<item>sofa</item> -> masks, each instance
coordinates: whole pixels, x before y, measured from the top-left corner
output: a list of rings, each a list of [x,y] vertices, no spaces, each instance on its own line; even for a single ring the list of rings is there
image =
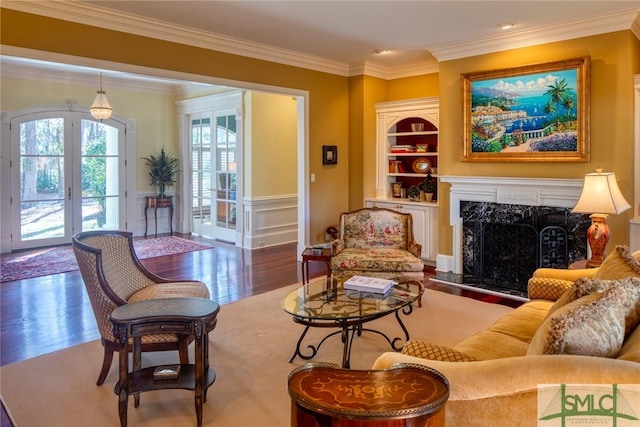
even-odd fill
[[[355,275],[361,275],[396,280],[415,280],[422,283],[424,279],[424,264],[419,257],[422,245],[414,241],[412,218],[411,214],[396,211],[389,209],[372,207],[341,214],[338,226],[338,237],[333,243],[333,254],[331,260],[332,275],[338,279]]]
[[[546,385],[575,384],[607,384],[610,392],[612,384],[640,384],[640,257],[640,251],[630,254],[627,247],[617,246],[599,268],[570,270],[542,268],[535,271],[528,284],[529,301],[498,319],[492,326],[465,339],[451,348],[414,339],[407,342],[400,353],[386,352],[374,362],[373,369],[386,369],[397,363],[415,363],[428,366],[444,374],[450,382],[451,391],[446,410],[446,427],[501,426],[539,426],[538,398],[554,387]],[[635,405],[640,401],[640,394],[636,394]]]

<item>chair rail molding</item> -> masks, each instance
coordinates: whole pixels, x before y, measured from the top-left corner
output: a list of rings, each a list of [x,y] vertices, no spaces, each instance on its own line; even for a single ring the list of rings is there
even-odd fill
[[[543,206],[571,208],[575,205],[579,197],[583,183],[582,179],[525,178],[517,177],[482,177],[460,176],[440,176],[441,182],[450,184],[450,222],[453,232],[453,254],[450,256],[438,254],[436,261],[436,270],[461,274],[463,270],[462,249],[462,241],[463,225],[460,213],[460,202],[469,201],[503,204],[515,204],[533,206]]]

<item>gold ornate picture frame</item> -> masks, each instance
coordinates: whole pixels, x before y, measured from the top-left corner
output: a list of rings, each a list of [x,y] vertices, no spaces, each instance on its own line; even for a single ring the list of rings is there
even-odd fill
[[[506,69],[462,74],[463,108],[463,137],[460,160],[471,162],[588,162],[590,154],[590,56]]]

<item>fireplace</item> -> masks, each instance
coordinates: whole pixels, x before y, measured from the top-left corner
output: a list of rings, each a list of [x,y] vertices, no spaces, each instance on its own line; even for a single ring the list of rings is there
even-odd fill
[[[590,224],[589,216],[570,213],[577,200],[582,186],[582,180],[490,177],[467,177],[443,176],[440,181],[450,184],[450,222],[453,232],[453,252],[452,256],[438,255],[436,280],[465,288],[503,295],[515,296],[519,299],[526,299],[526,284],[534,270],[539,267],[566,267],[573,262],[587,256],[586,231]]]
[[[538,267],[565,268],[574,261],[586,258],[586,231],[590,224],[588,216],[580,214],[571,214],[571,208],[565,208],[462,201],[460,208],[463,225],[463,239],[462,246],[464,283],[482,285],[526,295],[528,280]]]

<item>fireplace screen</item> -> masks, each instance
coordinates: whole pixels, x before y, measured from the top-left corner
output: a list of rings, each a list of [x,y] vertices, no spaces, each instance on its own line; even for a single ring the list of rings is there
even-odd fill
[[[590,223],[587,216],[571,214],[569,209],[532,206],[511,205],[477,202],[462,202],[461,209],[463,220],[463,274],[465,284],[489,287],[526,296],[528,279],[538,267],[565,268],[572,262],[586,257],[586,230]]]

